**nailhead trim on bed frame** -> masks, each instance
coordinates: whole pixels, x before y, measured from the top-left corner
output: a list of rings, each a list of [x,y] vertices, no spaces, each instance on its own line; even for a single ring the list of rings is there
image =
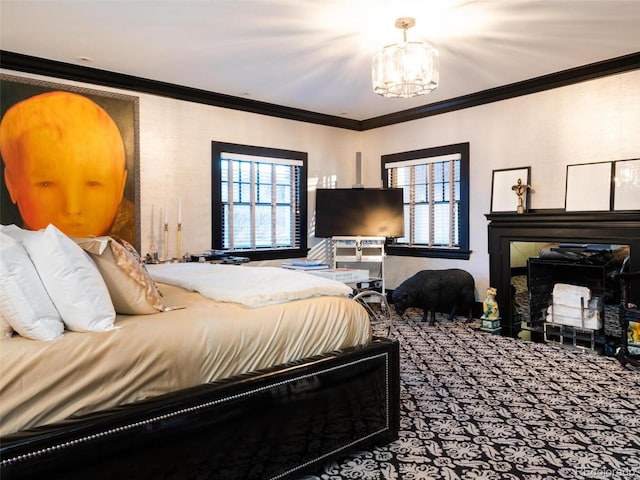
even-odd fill
[[[285,380],[269,385],[261,387],[239,394],[232,395],[225,398],[203,403],[195,406],[178,410],[167,414],[155,416],[146,420],[125,425],[120,427],[114,428],[95,434],[89,435],[73,440],[25,454],[0,460],[0,466],[7,466],[22,461],[36,458],[47,453],[64,449],[79,444],[102,438],[161,420],[165,420],[182,414],[195,411],[232,400],[252,395],[299,380],[340,369],[381,357],[385,357],[385,392],[386,398],[385,427],[360,439],[325,454],[313,460],[295,467],[272,478],[277,479],[283,477],[312,463],[355,445],[388,429],[390,420],[389,377],[389,354],[385,352],[377,355],[356,360],[349,363],[332,367],[316,372]]]
[[[330,456],[334,454],[347,449],[384,431],[389,429],[390,408],[389,389],[389,358],[387,352],[375,356],[359,360],[343,366],[348,366],[367,360],[384,356],[385,358],[385,397],[386,403],[385,414],[385,427],[373,432],[366,436],[317,457],[313,460],[304,463],[270,478],[270,480],[275,480],[284,477],[289,474],[301,469],[319,460]],[[341,367],[333,367],[335,368],[325,370],[328,371]]]

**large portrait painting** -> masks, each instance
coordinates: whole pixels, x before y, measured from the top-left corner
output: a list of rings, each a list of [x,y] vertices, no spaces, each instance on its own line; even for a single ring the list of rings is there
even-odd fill
[[[38,230],[52,224],[68,235],[74,237],[116,235],[140,249],[139,198],[139,103],[137,97],[0,74],[0,196],[0,223],[17,225],[27,229]]]

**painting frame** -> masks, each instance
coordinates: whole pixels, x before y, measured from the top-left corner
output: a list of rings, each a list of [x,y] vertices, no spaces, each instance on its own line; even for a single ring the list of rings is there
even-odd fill
[[[640,210],[640,158],[614,161],[613,181],[614,185],[613,211],[636,211]]]
[[[124,145],[127,174],[121,206],[118,211],[124,210],[125,201],[128,213],[121,222],[127,235],[120,235],[140,251],[141,243],[140,205],[140,114],[139,97],[131,95],[31,78],[0,73],[0,119],[4,117],[5,112],[17,103],[40,93],[59,91],[68,92],[85,96],[104,109],[112,118],[120,131]],[[7,224],[14,223],[20,225],[23,220],[17,207],[12,201],[7,189],[4,173],[5,166],[4,161],[0,161],[0,223]]]
[[[584,212],[611,211],[613,200],[613,184],[612,180],[614,163],[611,161],[598,162],[566,165],[566,172],[565,199],[565,211],[570,212]]]
[[[493,170],[492,175],[491,198],[491,204],[490,209],[491,213],[517,213],[518,209],[518,198],[513,188],[517,183],[520,178],[525,186],[529,186],[531,181],[531,166],[523,166],[525,167],[510,168]],[[527,188],[523,197],[523,208],[524,212],[528,211],[530,203],[530,196],[531,188]]]

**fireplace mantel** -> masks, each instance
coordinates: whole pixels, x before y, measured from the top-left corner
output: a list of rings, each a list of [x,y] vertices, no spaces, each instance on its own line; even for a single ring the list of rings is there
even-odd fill
[[[539,210],[522,214],[510,213],[494,213],[485,215],[489,221],[488,230],[488,243],[490,267],[490,284],[498,290],[497,298],[502,317],[502,334],[508,336],[517,336],[521,326],[514,324],[512,316],[512,301],[510,293],[511,270],[510,247],[511,242],[550,242],[617,244],[629,245],[630,249],[629,271],[640,271],[640,212],[566,212],[562,210]],[[640,282],[631,285],[631,301],[640,305]]]

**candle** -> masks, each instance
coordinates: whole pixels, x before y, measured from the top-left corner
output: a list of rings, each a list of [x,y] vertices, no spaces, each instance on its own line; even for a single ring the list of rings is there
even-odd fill
[[[178,224],[181,224],[182,222],[182,199],[183,198],[179,197],[178,212]]]
[[[151,211],[151,220],[150,229],[151,233],[150,237],[151,241],[151,245],[155,243],[154,220],[154,207],[152,204]]]

